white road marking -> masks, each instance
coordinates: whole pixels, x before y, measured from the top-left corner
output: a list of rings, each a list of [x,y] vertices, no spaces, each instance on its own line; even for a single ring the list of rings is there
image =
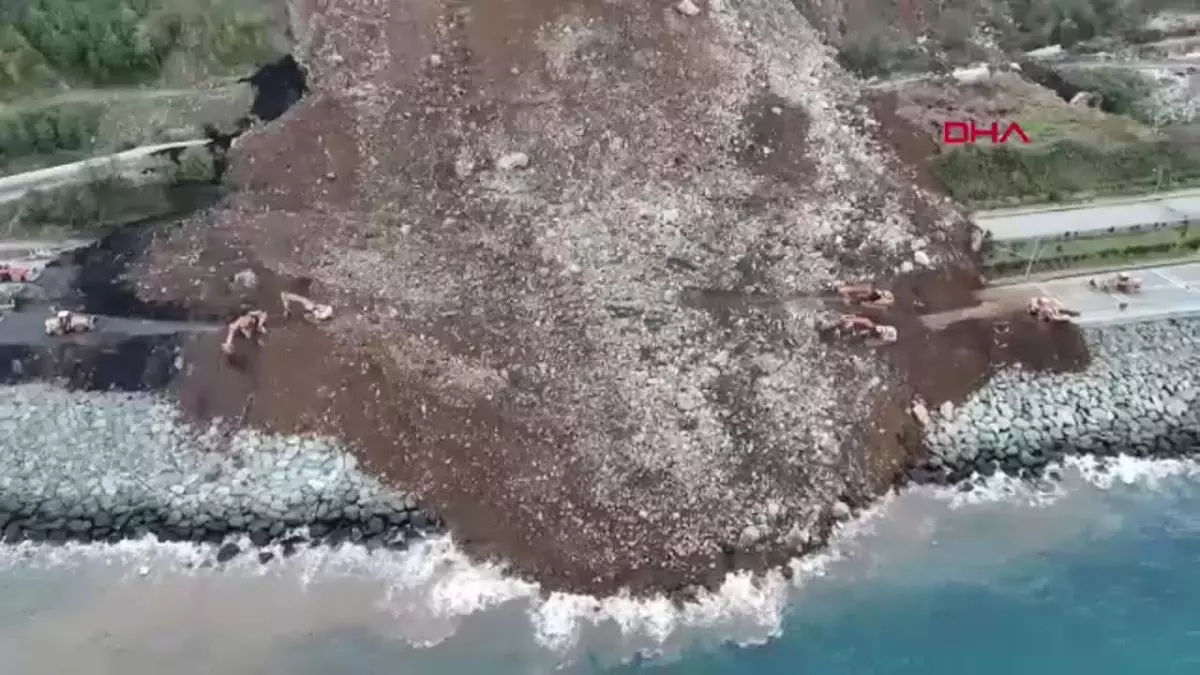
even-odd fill
[[[1165,279],[1173,285],[1181,289],[1192,291],[1196,291],[1186,283],[1176,277],[1165,269],[1153,269],[1153,273]]]

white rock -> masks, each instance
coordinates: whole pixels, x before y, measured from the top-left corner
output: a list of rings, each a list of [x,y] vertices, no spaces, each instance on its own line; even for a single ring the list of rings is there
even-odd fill
[[[900,271],[903,273],[908,273],[913,271],[914,267],[913,262],[905,260],[900,266]]]
[[[743,529],[739,538],[739,544],[743,547],[747,547],[752,545],[762,539],[763,534],[759,528],[753,525],[750,525]]]
[[[1059,44],[1043,47],[1026,52],[1026,56],[1034,59],[1045,58],[1050,58],[1059,56],[1063,54],[1064,48]]]
[[[253,289],[257,287],[258,283],[258,278],[255,272],[250,269],[245,269],[235,274],[233,278],[234,285],[240,288],[247,289]]]
[[[941,404],[939,411],[943,418],[949,418],[953,414],[954,410],[954,405],[951,401],[946,401]]]
[[[848,505],[841,501],[837,501],[833,505],[831,513],[834,518],[840,521],[844,521],[850,518],[852,514],[852,510]]]
[[[807,547],[811,538],[811,534],[807,529],[803,528],[802,529],[798,523],[793,525],[785,535],[784,540],[786,544],[797,550],[802,550]]]
[[[691,0],[681,0],[675,7],[676,11],[685,16],[692,17],[699,15],[701,11],[699,7]]]
[[[715,13],[724,11],[726,7],[725,0],[708,0],[708,6],[711,12]]]
[[[973,252],[977,252],[981,251],[985,240],[986,234],[984,230],[980,228],[973,228],[971,236],[971,249]]]
[[[913,259],[915,263],[924,267],[932,267],[932,262],[928,254],[921,250],[919,250],[913,253]]]
[[[704,398],[702,393],[693,387],[688,387],[678,392],[676,399],[676,405],[682,411],[687,412],[695,409],[704,404]]]
[[[927,408],[919,402],[913,404],[911,411],[914,417],[923,427],[929,425],[930,421],[930,416]]]
[[[432,54],[429,58],[429,62],[432,66],[436,67],[440,66],[443,62],[442,57],[438,54]]]
[[[530,161],[528,155],[522,152],[514,152],[503,155],[496,161],[496,166],[499,170],[506,171],[516,169],[524,168],[528,166]]]

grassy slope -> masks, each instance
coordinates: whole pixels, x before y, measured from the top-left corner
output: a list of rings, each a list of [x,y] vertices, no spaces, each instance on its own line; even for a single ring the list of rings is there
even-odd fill
[[[197,137],[203,124],[226,125],[245,113],[251,96],[249,88],[234,81],[260,65],[277,58],[290,47],[285,12],[278,0],[88,0],[25,0],[20,6],[9,7],[0,31],[0,174],[24,171],[144,144]]]
[[[957,200],[977,209],[1023,203],[1075,200],[1101,194],[1132,193],[1189,186],[1200,182],[1200,153],[1193,143],[1182,142],[1129,116],[1111,114],[1065,103],[1049,90],[1012,76],[999,76],[986,85],[916,86],[902,92],[899,113],[923,129],[937,130],[943,120],[1018,121],[1033,141],[1027,146],[1014,141],[1004,146],[992,146],[985,140],[974,146],[943,147],[930,159],[931,171],[948,193]]]
[[[906,72],[922,72],[938,66],[947,68],[1058,43],[1069,48],[1093,41],[1113,39],[1126,42],[1155,40],[1155,32],[1144,29],[1148,18],[1166,10],[1197,11],[1196,0],[1143,0],[1134,3],[1117,0],[898,0],[889,3],[874,0],[792,0],[837,49],[844,67],[864,77],[883,76]]]
[[[1171,260],[1196,259],[1200,250],[1200,234],[1195,227],[1182,226],[1147,229],[1141,232],[1065,239],[1044,243],[1038,248],[1032,243],[1007,242],[994,245],[984,259],[990,273],[998,277],[1023,274],[1027,269],[1035,273],[1071,269],[1087,269]],[[1028,264],[1037,252],[1032,268]]]
[[[197,138],[205,124],[227,127],[248,113],[252,96],[250,86],[236,80],[287,52],[291,46],[283,0],[24,0],[0,6],[0,176],[45,167],[151,143]],[[39,194],[35,192],[0,207],[0,235],[74,234],[170,210],[177,200],[166,184],[111,180]],[[191,153],[173,177],[203,181],[212,175],[205,153]]]
[[[1096,194],[1133,193],[1200,184],[1200,148],[1157,135],[1142,122],[1146,117],[1135,103],[1145,92],[1137,78],[1124,73],[1095,71],[1071,74],[1068,79],[1089,90],[1102,92],[1120,108],[1108,116],[1072,109],[1045,89],[1042,94],[999,92],[973,94],[967,86],[939,105],[914,104],[905,116],[922,128],[936,130],[944,119],[1018,120],[1035,140],[1031,146],[993,153],[980,149],[942,152],[930,159],[932,172],[954,198],[971,206],[986,207],[1085,198]],[[1009,62],[1020,52],[1052,44],[1083,48],[1087,42],[1123,44],[1162,38],[1146,28],[1148,18],[1166,10],[1197,11],[1196,0],[1146,0],[1134,4],[1113,0],[900,0],[885,4],[870,0],[793,0],[838,50],[843,67],[863,77],[886,77],[911,72],[947,72],[952,68],[982,61]]]

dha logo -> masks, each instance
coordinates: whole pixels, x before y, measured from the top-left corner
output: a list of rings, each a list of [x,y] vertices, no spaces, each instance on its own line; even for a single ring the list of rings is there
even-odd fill
[[[1023,144],[1030,144],[1030,138],[1019,124],[1015,122],[1010,123],[1001,134],[1000,125],[996,122],[991,122],[989,126],[981,127],[973,121],[947,121],[942,124],[943,130],[943,143],[949,145],[976,144],[981,137],[986,137],[994,144],[1004,145],[1008,143],[1014,135],[1018,136]]]

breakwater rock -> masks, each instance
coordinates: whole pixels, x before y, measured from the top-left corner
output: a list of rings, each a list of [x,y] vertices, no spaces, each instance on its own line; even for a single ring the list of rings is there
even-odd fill
[[[441,527],[436,518],[423,511],[413,495],[394,492],[357,469],[355,460],[324,438],[271,436],[247,431],[232,433],[219,423],[200,429],[182,422],[176,408],[166,399],[137,393],[70,392],[37,383],[0,388],[0,527],[5,541],[110,541],[154,535],[162,540],[219,542],[233,535],[246,535],[258,546],[286,537],[295,528],[307,527],[310,535],[332,545],[348,540],[371,546],[401,548],[409,538]]]
[[[1042,374],[1019,370],[1003,371],[960,407],[946,406],[932,420],[925,434],[929,457],[907,474],[914,483],[956,484],[974,474],[991,475],[999,471],[1022,477],[1039,477],[1046,467],[1072,454],[1112,455],[1127,454],[1142,457],[1181,457],[1200,453],[1200,318],[1083,329],[1093,356],[1093,365],[1081,373]]]

